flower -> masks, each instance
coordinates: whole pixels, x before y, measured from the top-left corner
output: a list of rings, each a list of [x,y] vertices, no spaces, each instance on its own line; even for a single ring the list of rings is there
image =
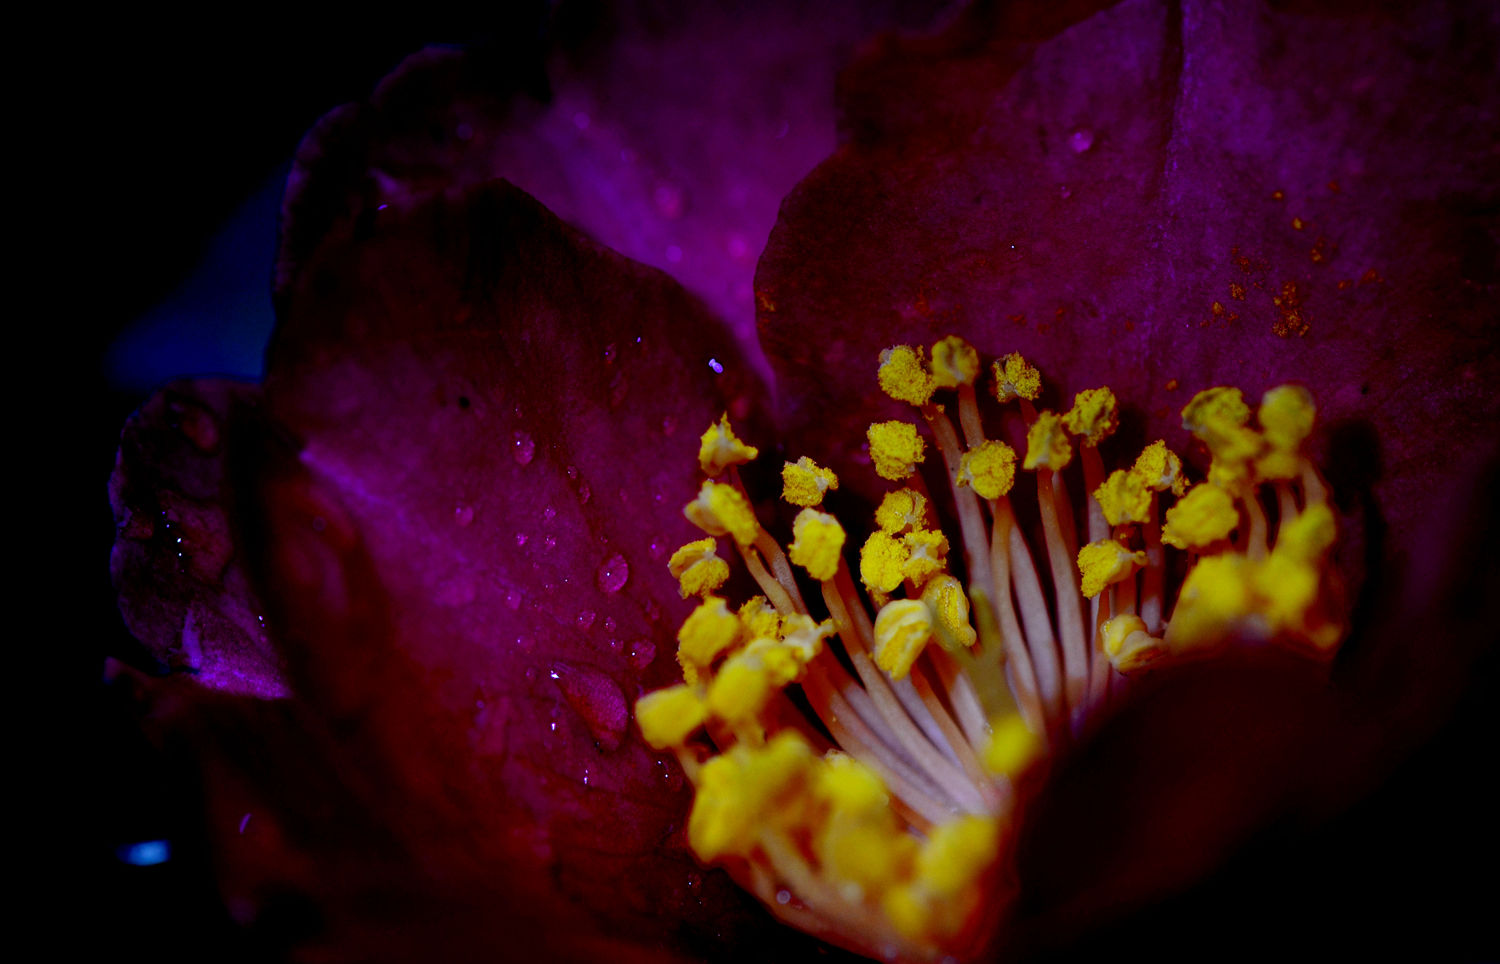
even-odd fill
[[[1057,379],[1063,398],[1106,379],[1124,401],[1121,434],[1182,436],[1166,419],[1198,389],[1227,381],[1254,393],[1288,379],[1314,385],[1336,431],[1318,440],[1337,493],[1363,511],[1368,585],[1385,587],[1401,555],[1431,559],[1427,491],[1461,501],[1471,459],[1453,452],[1455,438],[1484,450],[1496,414],[1494,332],[1481,307],[1495,280],[1465,255],[1494,189],[1478,170],[1494,101],[1459,107],[1447,79],[1486,76],[1474,44],[1419,69],[1390,37],[1448,42],[1433,20],[1362,23],[1351,36],[1330,21],[1276,12],[1127,5],[1051,23],[969,13],[938,40],[884,42],[844,74],[847,142],[789,196],[756,273],[759,331],[779,393],[775,409],[727,328],[672,281],[585,240],[512,185],[467,183],[462,161],[490,155],[426,149],[380,111],[343,113],[321,127],[293,184],[278,295],[281,317],[263,389],[181,386],[158,397],[126,433],[115,491],[122,532],[115,559],[127,617],[157,650],[240,692],[291,699],[192,698],[188,708],[277,751],[208,785],[227,893],[261,902],[277,887],[316,896],[327,942],[358,938],[372,905],[394,916],[390,930],[352,956],[405,953],[395,936],[429,940],[456,917],[455,941],[505,942],[525,920],[546,954],[612,953],[622,941],[704,954],[768,924],[720,875],[697,871],[674,831],[687,806],[678,775],[641,744],[626,715],[635,690],[672,680],[668,630],[685,612],[665,556],[695,535],[676,509],[698,489],[692,465],[672,448],[726,412],[763,451],[777,440],[837,472],[843,498],[871,497],[874,474],[860,463],[865,424],[896,412],[870,395],[868,366],[880,348],[959,330],[990,354],[1019,349]],[[1171,684],[1118,722],[1058,780],[1020,863],[1039,885],[1029,939],[1046,943],[1049,924],[1195,873],[1147,850],[1119,863],[1078,861],[1077,836],[1161,848],[1168,824],[1209,856],[1306,789],[1343,795],[1310,775],[1337,750],[1361,773],[1386,745],[1348,722],[1323,688],[1256,672]],[[1295,744],[1297,764],[1248,802],[1206,745],[1177,738],[1206,718],[1245,725],[1263,754],[1230,756],[1250,775],[1282,774]],[[1462,617],[1416,585],[1396,614],[1447,625]],[[1350,443],[1377,440],[1385,472],[1376,482],[1348,472]],[[1108,766],[1137,755],[1160,768],[1144,792]],[[1360,707],[1383,677],[1354,663],[1345,693]],[[1435,144],[1444,147],[1443,195],[1423,194]],[[1103,820],[1080,819],[1101,785],[1117,805]],[[1095,873],[1071,880],[1047,859],[1061,852]],[[1425,701],[1399,686],[1386,695],[1414,713]],[[1294,741],[1268,707],[1306,724]],[[417,66],[412,83],[451,75]],[[1378,653],[1390,631],[1361,637]],[[1409,318],[1435,319],[1416,340]]]

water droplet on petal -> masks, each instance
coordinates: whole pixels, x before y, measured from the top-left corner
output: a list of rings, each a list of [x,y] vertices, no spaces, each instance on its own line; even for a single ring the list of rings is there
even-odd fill
[[[601,625],[605,632],[612,634],[617,630],[617,623],[612,617],[606,616]]]
[[[587,630],[591,628],[596,618],[596,614],[592,611],[586,610],[579,613],[576,619],[576,624],[580,630]]]
[[[656,649],[654,642],[646,637],[639,637],[630,641],[627,658],[631,666],[638,670],[643,670],[655,659]]]
[[[551,522],[556,516],[556,511],[551,505],[544,507],[543,514],[543,522]]]
[[[708,365],[715,374],[721,374],[724,370],[724,365],[715,358],[710,358],[708,361]]]
[[[455,507],[454,514],[454,521],[460,527],[467,527],[472,521],[474,517],[474,511],[471,506],[460,504]]]
[[[654,560],[660,560],[665,554],[665,548],[661,542],[653,541],[649,546],[649,555]]]
[[[578,476],[578,469],[573,465],[569,465],[565,467],[565,473],[570,481],[576,480]]]
[[[615,343],[611,343],[605,346],[603,354],[604,360],[606,365],[612,365],[616,359],[617,355],[617,349]]]
[[[529,537],[525,532],[517,532],[515,535],[515,542],[518,548],[526,545]]]
[[[1080,128],[1072,133],[1069,138],[1069,145],[1075,153],[1083,153],[1089,150],[1094,142],[1094,135],[1092,131],[1086,128]]]
[[[527,432],[515,432],[513,439],[513,457],[517,464],[525,466],[531,462],[535,453],[535,442]]]
[[[601,564],[596,573],[596,583],[601,592],[611,594],[620,591],[627,583],[630,572],[627,560],[621,554],[616,553]]]
[[[1069,187],[1063,184],[1059,189],[1059,196],[1063,199],[1067,199],[1071,197],[1071,191]]]
[[[544,538],[543,545],[544,549],[550,550],[556,547],[556,539],[549,535]]]
[[[514,590],[508,590],[504,596],[504,603],[510,610],[514,611],[519,609],[521,601],[521,597],[519,593]]]

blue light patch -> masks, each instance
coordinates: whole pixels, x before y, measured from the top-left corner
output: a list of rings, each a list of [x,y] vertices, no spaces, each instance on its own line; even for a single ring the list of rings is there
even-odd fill
[[[116,849],[116,855],[122,862],[135,866],[153,866],[167,862],[170,858],[170,843],[166,840],[151,840],[121,846]]]

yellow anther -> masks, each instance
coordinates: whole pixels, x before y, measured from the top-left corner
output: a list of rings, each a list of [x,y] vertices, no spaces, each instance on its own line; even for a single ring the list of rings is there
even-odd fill
[[[669,558],[669,573],[679,581],[679,591],[682,599],[694,595],[703,596],[715,591],[727,581],[729,574],[729,567],[726,561],[717,557],[715,540],[711,537],[685,544]]]
[[[878,378],[880,387],[886,394],[897,400],[920,406],[928,403],[935,388],[934,380],[927,367],[924,349],[901,345],[881,351]]]
[[[752,748],[742,743],[705,762],[699,773],[697,792],[689,818],[688,835],[691,847],[702,860],[711,861],[728,856],[747,855],[763,831],[800,819],[805,807],[801,801],[807,794],[815,759],[804,739],[794,730],[783,730],[761,747]]]
[[[1027,363],[1019,353],[1011,353],[993,363],[993,373],[997,400],[1003,403],[1019,398],[1035,400],[1041,392],[1041,378],[1039,370]]]
[[[1250,412],[1238,388],[1215,387],[1198,393],[1183,410],[1183,426],[1204,442],[1213,458],[1208,479],[1212,483],[1231,492],[1243,492],[1251,481],[1251,462],[1260,453],[1263,444],[1260,434],[1246,426]]]
[[[1162,534],[1163,542],[1181,549],[1202,549],[1226,537],[1239,525],[1239,515],[1232,498],[1225,490],[1211,483],[1201,483],[1193,488],[1166,513]]]
[[[903,488],[886,494],[875,514],[875,520],[881,531],[894,535],[898,535],[909,530],[926,527],[928,516],[928,502],[925,496],[911,489]]]
[[[881,895],[891,886],[909,875],[919,846],[915,838],[894,824],[894,816],[853,820],[836,816],[825,824],[816,844],[820,864],[825,875],[831,878],[844,900],[857,905],[867,898]]]
[[[1094,598],[1107,586],[1130,577],[1138,567],[1146,566],[1147,558],[1144,552],[1131,552],[1115,540],[1107,539],[1088,544],[1080,549],[1077,558],[1078,567],[1081,575],[1081,588],[1085,597]]]
[[[747,463],[757,457],[759,449],[744,444],[735,435],[731,427],[726,413],[706,430],[701,437],[699,460],[702,471],[710,477],[716,477],[730,466]]]
[[[1108,523],[1113,527],[1130,523],[1144,523],[1149,521],[1152,503],[1152,493],[1144,478],[1134,471],[1116,470],[1094,491],[1094,498],[1099,504]]]
[[[648,744],[659,750],[682,746],[689,735],[701,726],[705,719],[705,708],[702,700],[692,686],[680,684],[648,694],[636,702],[635,715],[643,737]]]
[[[1163,640],[1150,636],[1145,623],[1139,616],[1132,614],[1123,614],[1111,618],[1104,623],[1102,630],[1102,647],[1115,669],[1121,672],[1134,672],[1165,656],[1167,651]]]
[[[1263,396],[1258,413],[1259,421],[1268,443],[1283,448],[1296,449],[1312,431],[1316,414],[1316,406],[1311,394],[1306,388],[1294,385],[1284,385],[1268,390]]]
[[[825,757],[825,764],[818,773],[817,793],[836,811],[850,815],[871,815],[881,813],[888,808],[890,801],[888,790],[878,775],[856,759],[842,752],[830,751]]]
[[[883,531],[873,533],[865,542],[860,555],[860,570],[861,580],[868,588],[883,593],[891,593],[904,581],[904,571],[909,554],[904,542]]]
[[[1013,779],[1022,773],[1043,754],[1045,748],[1041,739],[1029,729],[1019,714],[1012,714],[992,722],[992,730],[984,749],[984,762],[991,772]]]
[[[1157,440],[1143,450],[1131,471],[1140,476],[1145,485],[1158,492],[1169,490],[1175,495],[1180,496],[1186,491],[1187,481],[1182,472],[1182,464],[1180,458],[1168,449],[1164,440]]]
[[[1026,454],[1023,467],[1028,470],[1043,468],[1059,471],[1065,467],[1071,459],[1072,449],[1068,436],[1064,430],[1061,417],[1049,411],[1043,411],[1038,417],[1037,421],[1028,429]]]
[[[774,688],[767,670],[759,654],[742,652],[729,657],[716,675],[707,690],[707,706],[712,715],[734,726],[753,722],[764,708]]]
[[[1295,519],[1283,523],[1278,532],[1273,553],[1309,563],[1319,563],[1336,538],[1337,530],[1332,510],[1324,503],[1309,504]]]
[[[1317,602],[1320,586],[1320,571],[1315,565],[1285,553],[1272,552],[1268,557],[1253,565],[1251,572],[1252,585],[1257,599],[1257,610],[1264,615],[1272,629],[1296,633],[1301,629],[1306,615]]]
[[[959,580],[950,574],[944,573],[932,577],[922,590],[921,599],[929,608],[933,617],[934,637],[943,648],[950,651],[966,649],[975,643],[977,634],[970,624],[970,603]]]
[[[937,342],[932,349],[932,373],[937,388],[956,389],[960,384],[972,385],[978,376],[980,368],[978,353],[968,342],[958,336],[950,335]]]
[[[1063,418],[1067,430],[1074,435],[1083,436],[1082,444],[1095,448],[1118,428],[1118,414],[1116,398],[1108,387],[1080,391],[1075,397],[1074,407]]]
[[[782,636],[783,620],[774,607],[770,605],[764,596],[756,595],[740,607],[737,614],[743,629],[742,637],[748,639],[765,638],[777,639]]]
[[[1201,439],[1229,428],[1244,426],[1248,422],[1250,411],[1244,400],[1240,389],[1220,386],[1199,392],[1182,411],[1183,427]]]
[[[873,655],[876,663],[894,679],[905,678],[933,634],[931,611],[922,600],[904,599],[887,603],[877,615],[874,626],[875,646]]]
[[[1263,430],[1266,449],[1256,461],[1256,474],[1263,480],[1295,478],[1301,472],[1302,462],[1300,451],[1302,443],[1311,432],[1315,421],[1316,407],[1309,391],[1299,386],[1285,385],[1266,391],[1259,409],[1259,420]]]
[[[903,535],[903,542],[909,554],[903,569],[903,577],[920,587],[929,579],[946,569],[946,558],[949,547],[947,540],[940,530],[915,530]]]
[[[751,642],[743,652],[731,658],[726,667],[743,657],[758,661],[758,665],[764,670],[770,687],[778,689],[800,679],[804,665],[799,652],[782,642],[770,639],[758,639]]]
[[[972,889],[982,874],[988,870],[996,855],[998,842],[998,823],[993,817],[963,816],[935,827],[923,846],[917,862],[917,878],[934,894],[946,897],[956,896]]]
[[[1174,652],[1216,644],[1223,641],[1236,624],[1252,630],[1245,619],[1254,613],[1254,596],[1251,583],[1254,568],[1246,557],[1234,552],[1202,558],[1185,579],[1165,635],[1165,644]],[[1260,626],[1260,636],[1269,627]]]
[[[792,562],[802,566],[817,580],[824,581],[832,579],[837,571],[845,538],[844,530],[836,518],[813,509],[802,509],[795,519],[793,527],[794,540],[788,551]]]
[[[997,441],[984,441],[980,446],[962,454],[956,480],[959,486],[971,486],[979,497],[990,500],[997,499],[1009,492],[1014,482],[1016,456],[1014,450],[1007,444]]]
[[[889,888],[880,905],[893,926],[910,940],[942,944],[956,938],[972,924],[982,907],[985,893],[980,881],[995,861],[998,852],[999,832],[998,822],[992,817],[965,816],[935,827],[917,854],[914,880]]]
[[[837,476],[830,470],[821,467],[804,455],[796,463],[786,462],[782,471],[783,484],[783,497],[788,503],[803,507],[814,507],[820,505],[826,492],[838,488]]]
[[[822,651],[823,641],[833,634],[836,629],[831,619],[816,624],[809,616],[794,613],[785,618],[783,645],[790,651],[795,653],[800,662],[805,664],[813,660]]]
[[[871,456],[877,473],[883,478],[893,481],[902,481],[911,475],[916,465],[924,461],[925,443],[912,424],[899,421],[872,423],[867,432]]]
[[[687,518],[710,536],[732,535],[741,546],[749,546],[753,543],[759,531],[759,525],[751,508],[744,496],[731,485],[705,481],[697,498],[685,507],[684,512]]]
[[[678,659],[688,683],[696,682],[708,670],[719,655],[734,646],[741,637],[741,624],[722,598],[709,596],[689,616],[678,633]]]

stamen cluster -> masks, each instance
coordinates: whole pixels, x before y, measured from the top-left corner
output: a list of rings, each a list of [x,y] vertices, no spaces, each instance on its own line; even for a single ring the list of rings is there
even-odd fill
[[[1037,411],[1041,374],[1015,354],[992,364],[994,399],[1026,426],[1024,455],[987,434],[975,387],[982,370],[975,349],[952,335],[930,349],[897,346],[881,353],[880,389],[915,408],[922,420],[871,424],[868,435],[873,470],[898,486],[884,497],[858,553],[858,586],[846,557],[847,530],[820,506],[839,479],[806,457],[783,467],[784,499],[799,509],[785,550],[760,523],[736,467],[758,457],[723,418],[703,434],[699,463],[708,479],[684,513],[708,535],[673,554],[669,566],[685,597],[701,598],[677,636],[684,683],[643,697],[635,713],[646,741],[676,754],[696,791],[687,837],[701,860],[722,865],[784,921],[867,955],[927,959],[974,952],[999,923],[1010,892],[1004,873],[1017,808],[1051,753],[1078,735],[1143,667],[1207,653],[1232,637],[1274,640],[1326,655],[1343,635],[1326,583],[1325,559],[1336,533],[1323,482],[1300,451],[1316,412],[1306,390],[1286,385],[1264,395],[1256,428],[1237,389],[1211,388],[1184,409],[1184,422],[1213,458],[1207,480],[1189,488],[1180,459],[1157,440],[1130,465],[1107,474],[1098,447],[1118,426],[1117,400],[1107,387],[1080,392],[1068,412]],[[929,442],[940,452],[957,528],[943,531],[922,472]],[[731,571],[715,540],[726,535],[762,593],[735,607],[719,594]],[[1039,525],[1029,532],[1016,513],[1018,460]],[[1077,451],[1085,493],[1078,522],[1065,474]],[[816,586],[820,618],[803,593]]]

